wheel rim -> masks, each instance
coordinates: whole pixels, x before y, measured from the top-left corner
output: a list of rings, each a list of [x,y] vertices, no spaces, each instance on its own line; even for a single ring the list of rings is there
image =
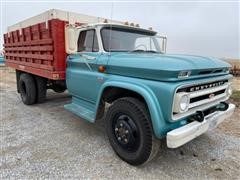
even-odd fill
[[[139,148],[140,140],[140,135],[137,126],[131,117],[125,114],[119,114],[115,116],[113,123],[113,132],[115,139],[115,140],[119,146],[120,146],[125,150],[132,152],[134,152]]]

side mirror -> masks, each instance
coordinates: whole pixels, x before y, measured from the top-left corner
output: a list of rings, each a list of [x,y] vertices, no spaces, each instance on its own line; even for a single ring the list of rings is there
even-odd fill
[[[74,26],[70,25],[67,25],[65,28],[65,49],[68,54],[73,54],[77,53],[77,30]]]
[[[167,43],[167,37],[163,36],[157,36],[159,40],[160,51],[165,54],[166,53]]]

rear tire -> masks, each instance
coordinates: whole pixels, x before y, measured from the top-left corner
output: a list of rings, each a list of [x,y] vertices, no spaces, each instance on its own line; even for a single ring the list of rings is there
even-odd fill
[[[35,78],[36,82],[37,94],[36,102],[39,103],[40,103],[44,102],[46,98],[47,86],[47,80],[44,78],[37,76]]]
[[[19,82],[19,90],[23,103],[27,105],[31,105],[35,103],[36,101],[37,92],[36,91],[36,86],[33,76],[29,74],[24,73],[20,75]]]
[[[157,140],[154,136],[150,117],[145,105],[137,99],[130,97],[122,98],[115,101],[110,107],[107,113],[106,118],[106,128],[108,137],[111,145],[114,150],[119,157],[123,160],[130,164],[135,166],[143,164],[153,159],[157,153],[159,149],[160,144],[160,140]]]

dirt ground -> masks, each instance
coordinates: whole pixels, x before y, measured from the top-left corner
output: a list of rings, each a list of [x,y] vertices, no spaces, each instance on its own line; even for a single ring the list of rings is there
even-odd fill
[[[236,90],[240,91],[240,77],[237,77],[233,78],[233,89]]]
[[[66,178],[123,179],[207,179],[239,179],[240,175],[240,108],[239,104],[233,116],[221,124],[218,128],[203,135],[181,147],[176,149],[167,149],[164,141],[160,151],[156,159],[144,166],[138,167],[131,166],[121,160],[115,155],[108,142],[104,128],[104,121],[101,120],[94,124],[88,123],[64,109],[63,105],[71,101],[71,97],[67,93],[57,94],[49,91],[46,103],[31,106],[27,106],[22,103],[20,97],[16,92],[15,77],[14,71],[0,67],[0,130],[1,134],[0,142],[1,146],[0,157],[0,179],[19,178],[24,179],[35,178],[48,178],[53,179]],[[233,82],[239,84],[237,79]]]

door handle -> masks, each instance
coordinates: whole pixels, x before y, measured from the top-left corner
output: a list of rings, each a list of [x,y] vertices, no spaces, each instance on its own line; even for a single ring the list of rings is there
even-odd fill
[[[90,71],[92,71],[92,69],[88,62],[86,61],[89,60],[94,60],[97,58],[90,56],[81,54],[81,57],[83,57],[83,60],[88,68],[89,68]]]

